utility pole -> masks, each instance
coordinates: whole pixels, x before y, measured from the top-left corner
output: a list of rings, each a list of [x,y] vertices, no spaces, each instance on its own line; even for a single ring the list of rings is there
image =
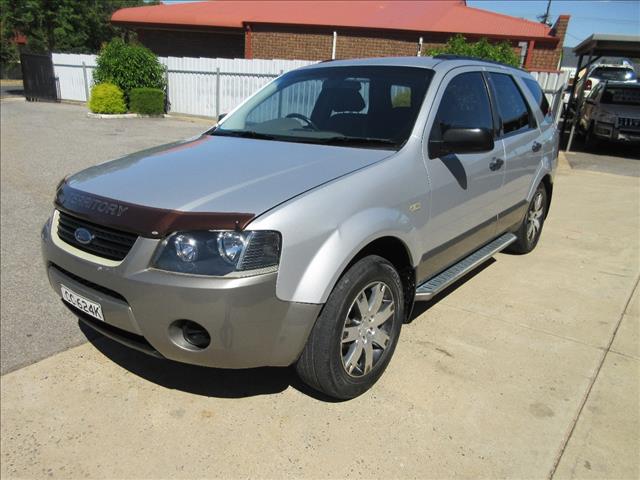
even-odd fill
[[[550,17],[550,11],[551,1],[553,0],[548,0],[545,14],[541,15],[537,17],[541,22],[545,24],[550,25],[549,19]]]

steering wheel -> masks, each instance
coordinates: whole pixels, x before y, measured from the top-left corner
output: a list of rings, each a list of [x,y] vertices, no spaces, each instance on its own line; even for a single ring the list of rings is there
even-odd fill
[[[291,113],[287,115],[286,114],[286,118],[293,118],[301,120],[311,127],[315,130],[319,130],[317,126],[310,119],[304,115],[299,113]]]

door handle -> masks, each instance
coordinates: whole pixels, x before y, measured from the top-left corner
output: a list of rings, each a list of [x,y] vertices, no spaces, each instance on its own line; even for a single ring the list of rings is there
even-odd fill
[[[532,145],[532,150],[533,152],[537,152],[542,148],[542,144],[536,141],[534,141]]]
[[[496,171],[500,169],[503,166],[504,162],[502,159],[498,158],[494,158],[491,162],[489,166],[491,171]]]

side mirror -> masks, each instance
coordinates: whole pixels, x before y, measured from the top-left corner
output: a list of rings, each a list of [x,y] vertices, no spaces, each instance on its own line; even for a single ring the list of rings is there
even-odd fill
[[[220,122],[225,116],[226,118],[227,113],[223,113],[218,115],[218,122]]]
[[[491,151],[494,147],[493,132],[488,129],[478,128],[450,128],[443,133],[442,140],[429,140],[429,158],[435,158],[454,153],[462,154],[467,153],[474,153]]]

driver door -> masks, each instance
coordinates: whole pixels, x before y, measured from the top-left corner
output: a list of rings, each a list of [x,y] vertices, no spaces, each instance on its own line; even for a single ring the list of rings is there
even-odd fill
[[[447,128],[486,128],[495,133],[495,122],[492,111],[488,87],[483,73],[476,68],[471,68],[456,69],[445,77],[440,87],[428,121],[423,140],[423,157],[431,183],[430,200],[430,218],[424,233],[425,246],[422,264],[418,270],[418,280],[423,280],[436,274],[491,240],[495,234],[498,209],[497,203],[504,178],[504,151],[502,141],[496,140],[492,151],[478,153],[450,154],[435,158],[429,151],[429,139],[439,140]]]

